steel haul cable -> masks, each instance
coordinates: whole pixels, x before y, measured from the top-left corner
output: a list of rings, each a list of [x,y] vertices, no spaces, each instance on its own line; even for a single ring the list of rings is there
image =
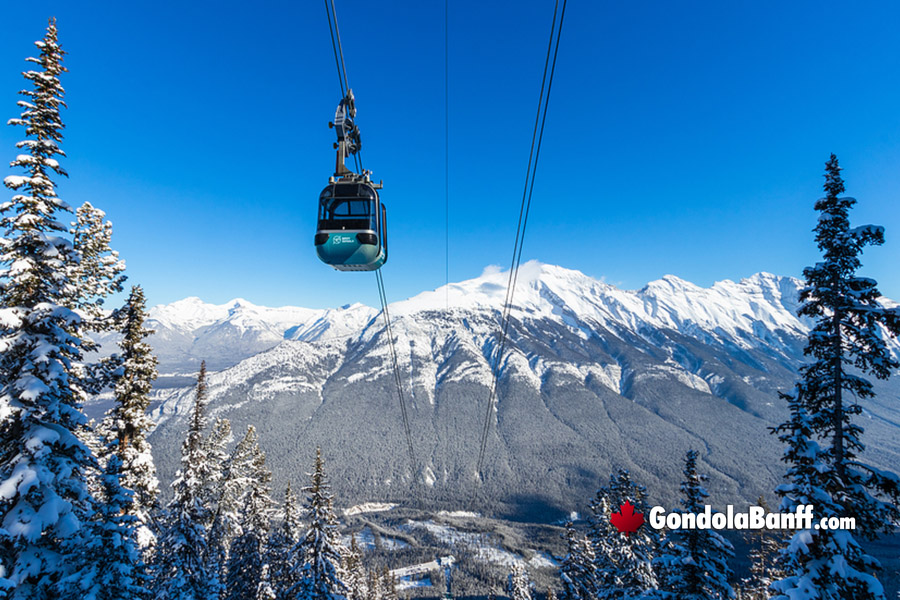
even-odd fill
[[[381,310],[385,324],[385,331],[387,335],[394,379],[400,404],[402,419],[414,485],[417,490],[420,505],[422,501],[421,488],[417,485],[419,471],[412,439],[408,412],[403,392],[402,379],[394,341],[383,279],[380,268],[376,272]],[[336,65],[340,82],[342,97],[346,96],[350,89],[339,32],[334,0],[325,0],[325,5],[332,41]],[[358,174],[363,174],[361,150],[353,154]]]
[[[449,312],[449,0],[445,0],[444,58],[445,116],[445,286],[446,284],[445,292],[446,308]]]
[[[376,272],[376,276],[385,324],[385,330],[389,340],[390,355],[392,361],[394,377],[400,402],[402,418],[412,472],[414,483],[417,481],[418,466],[412,442],[411,429],[409,421],[408,413],[402,390],[403,389],[398,360],[394,342],[387,300],[384,289],[383,277],[379,268]]]
[[[532,198],[535,175],[540,152],[552,84],[558,53],[559,43],[566,6],[566,0],[562,1],[562,11],[559,10],[559,0],[556,0],[553,17],[536,117],[518,222],[511,266],[509,273],[506,296],[501,317],[500,336],[492,370],[492,383],[483,426],[476,471],[478,475],[482,475],[494,404],[497,397],[500,374],[504,351],[507,343],[512,304],[524,242],[524,236]]]

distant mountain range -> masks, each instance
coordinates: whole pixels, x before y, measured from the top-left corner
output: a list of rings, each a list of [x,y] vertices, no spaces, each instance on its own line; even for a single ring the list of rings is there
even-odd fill
[[[193,394],[193,377],[202,358],[210,365],[211,413],[229,418],[238,437],[250,423],[257,426],[278,486],[305,478],[316,445],[322,446],[340,505],[366,501],[410,502],[421,497],[430,506],[542,520],[583,508],[612,470],[622,465],[651,490],[654,501],[674,506],[685,450],[700,449],[713,504],[746,503],[771,492],[783,473],[780,444],[766,429],[782,420],[786,411],[776,392],[793,387],[810,323],[796,316],[799,280],[762,273],[737,282],[721,281],[706,289],[669,275],[636,291],[621,290],[573,270],[530,261],[520,271],[483,478],[476,477],[475,464],[490,385],[507,274],[489,269],[480,277],[392,304],[389,308],[421,473],[410,473],[382,317],[378,310],[358,304],[327,310],[258,307],[239,299],[217,307],[192,298],[151,309],[152,343],[161,361],[153,413],[158,426],[151,439],[162,478],[169,481],[177,468],[179,451]],[[868,460],[883,468],[900,466],[900,379],[877,386],[879,396],[863,402]]]

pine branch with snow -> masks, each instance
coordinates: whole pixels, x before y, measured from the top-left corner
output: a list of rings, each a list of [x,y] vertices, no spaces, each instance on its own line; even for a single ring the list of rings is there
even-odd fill
[[[253,600],[277,600],[277,595],[274,587],[271,581],[270,572],[270,567],[268,564],[264,564],[260,576],[260,580]]]

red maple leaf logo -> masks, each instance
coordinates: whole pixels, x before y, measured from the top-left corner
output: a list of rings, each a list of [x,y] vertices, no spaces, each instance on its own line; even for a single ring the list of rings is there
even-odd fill
[[[644,523],[644,517],[642,513],[634,513],[634,507],[628,500],[620,506],[619,513],[612,513],[610,517],[611,523],[622,533],[629,535],[637,530]]]

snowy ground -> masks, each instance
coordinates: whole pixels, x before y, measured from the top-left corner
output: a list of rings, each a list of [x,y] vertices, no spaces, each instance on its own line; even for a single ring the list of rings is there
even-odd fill
[[[437,523],[431,520],[423,521],[408,520],[405,526],[408,530],[423,529],[434,535],[441,541],[452,547],[461,546],[473,551],[479,558],[494,564],[509,567],[516,563],[524,563],[526,567],[539,568],[552,568],[558,566],[556,561],[546,552],[533,551],[530,557],[515,553],[503,548],[490,534],[469,532],[459,530],[450,525]]]
[[[398,589],[407,591],[409,597],[433,597],[444,590],[446,561],[452,556],[451,578],[453,592],[457,597],[482,595],[505,580],[513,564],[523,564],[540,590],[555,585],[558,559],[565,551],[563,529],[553,525],[524,523],[488,518],[477,512],[446,507],[442,510],[423,512],[393,504],[364,502],[343,511],[342,526],[348,543],[352,533],[363,552],[364,563],[377,567],[388,566],[398,579]]]
[[[375,535],[371,528],[367,527],[353,534],[355,536],[357,544],[362,550],[373,550],[380,544],[385,550],[395,550],[407,547],[409,544],[402,540],[387,536],[379,536],[379,542],[376,544]],[[349,546],[352,536],[346,535],[341,539],[345,545]]]
[[[390,503],[369,502],[357,505],[356,505],[343,510],[344,516],[350,516],[368,513],[388,511],[396,507],[398,504]]]

